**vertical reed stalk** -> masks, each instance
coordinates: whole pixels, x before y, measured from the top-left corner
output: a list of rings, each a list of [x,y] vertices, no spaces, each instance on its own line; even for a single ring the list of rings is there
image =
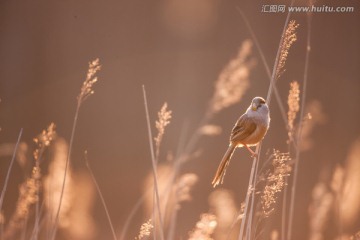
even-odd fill
[[[250,175],[248,187],[245,202],[245,207],[241,223],[240,232],[238,240],[242,240],[243,238],[245,225],[247,220],[247,215],[249,202],[252,189],[252,184],[254,180],[255,174],[255,170],[258,159],[258,157],[254,157]],[[258,150],[259,146],[258,144],[257,150]],[[259,151],[255,151],[257,152]]]
[[[107,217],[108,223],[109,221],[109,226],[110,226],[113,237],[114,240],[117,240],[116,234],[113,226],[109,212],[104,198],[100,188],[94,175],[89,163],[87,156],[87,152],[86,150],[84,155],[86,166],[88,170],[99,195],[103,206]]]
[[[301,136],[302,132],[303,124],[304,111],[305,107],[306,91],[308,78],[308,74],[309,60],[311,49],[311,15],[308,15],[307,20],[307,36],[306,51],[304,71],[303,82],[302,96],[300,113],[299,122],[299,127],[297,136],[296,141],[297,148],[296,149],[296,153],[294,169],[293,179],[291,191],[290,205],[289,214],[289,222],[288,226],[287,239],[291,239],[292,233],[293,218],[294,212],[295,199],[296,189],[298,174],[299,163],[300,153],[300,148],[299,144],[301,140]]]
[[[73,122],[72,130],[70,139],[68,152],[65,165],[64,175],[62,185],[59,202],[58,208],[55,217],[53,229],[51,236],[51,239],[54,240],[56,236],[60,213],[64,193],[68,169],[73,145],[75,133],[77,124],[79,112],[81,104],[80,101],[78,101]]]
[[[0,213],[2,213],[2,208],[5,195],[7,189],[8,183],[10,176],[11,171],[15,160],[18,147],[22,136],[23,128],[21,128],[19,133],[18,137],[13,153],[7,173],[2,191],[1,190],[0,203]],[[1,224],[0,231],[0,238],[3,239],[3,224]]]
[[[255,171],[252,184],[252,188],[251,205],[249,214],[249,219],[247,225],[247,235],[249,240],[250,240],[251,236],[252,236],[251,233],[253,218],[254,213],[255,197],[257,177],[259,162],[260,162],[258,158],[258,161],[256,162]],[[259,147],[255,151],[260,153],[261,149],[261,145],[259,145]]]
[[[242,10],[238,7],[237,6],[237,10],[241,16],[252,38],[259,53],[260,57],[265,69],[270,82],[271,82],[272,78],[269,66],[267,62],[264,54],[257,38],[247,18]],[[284,123],[287,123],[286,112],[276,85],[273,85],[273,90],[279,107],[281,115],[283,119]]]
[[[154,179],[154,187],[156,202],[156,208],[160,224],[160,240],[164,240],[164,235],[162,219],[161,211],[160,206],[160,201],[158,188],[157,167],[154,150],[153,144],[153,140],[151,128],[150,119],[148,108],[147,98],[146,95],[145,86],[143,85],[142,87],[144,100],[144,104],[147,123],[148,132],[150,149],[151,155],[152,167]],[[154,233],[155,238],[156,240],[156,235],[157,233],[154,225]],[[154,218],[154,223],[155,225],[156,219],[156,218]],[[154,208],[154,212],[155,214],[155,210]]]
[[[15,160],[17,151],[22,135],[23,130],[21,127],[18,137],[13,153],[7,173],[5,180],[5,182],[1,193],[0,200],[0,211],[1,213],[2,209],[3,202],[7,188],[10,175],[13,165],[13,164]]]
[[[83,102],[90,96],[94,93],[93,86],[97,81],[96,73],[101,69],[101,66],[98,58],[89,63],[89,66],[86,78],[82,85],[80,93],[77,98],[77,103],[70,139],[68,152],[66,160],[64,174],[58,207],[55,218],[54,223],[54,228],[51,235],[51,240],[55,239],[60,213],[62,203],[65,187],[67,175],[68,170],[70,161],[74,139],[80,108]]]

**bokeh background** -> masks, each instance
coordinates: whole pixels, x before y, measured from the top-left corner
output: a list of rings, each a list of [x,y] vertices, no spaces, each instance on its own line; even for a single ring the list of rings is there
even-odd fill
[[[56,123],[58,135],[69,140],[77,96],[86,74],[89,61],[99,57],[102,66],[94,94],[82,106],[75,138],[72,161],[74,169],[84,169],[83,152],[88,149],[89,160],[109,208],[110,215],[119,235],[128,215],[136,200],[141,197],[144,180],[151,170],[151,163],[142,93],[142,84],[146,86],[151,120],[154,126],[158,111],[165,101],[173,112],[173,117],[166,131],[162,146],[161,161],[166,161],[167,152],[176,152],[185,125],[188,136],[195,130],[205,112],[214,90],[214,84],[223,68],[235,56],[242,42],[251,36],[236,8],[241,7],[258,38],[268,63],[272,68],[287,13],[260,13],[263,4],[289,4],[289,1],[182,0],[142,1],[135,0],[107,1],[40,1],[2,0],[0,4],[0,143],[15,143],[20,128],[24,129],[22,141],[29,143],[29,155],[33,148],[32,139],[51,122]],[[324,168],[332,169],[336,164],[343,164],[353,143],[360,137],[360,54],[359,1],[348,0],[344,1],[318,1],[315,5],[354,6],[354,13],[316,13],[312,15],[312,35],[308,85],[306,97],[308,103],[315,100],[321,103],[324,120],[311,131],[312,147],[301,154],[294,223],[294,239],[306,239],[309,233],[309,220],[308,209],[313,188]],[[235,121],[246,108],[254,96],[266,96],[269,81],[258,53],[254,47],[253,55],[258,61],[250,76],[250,87],[240,102],[216,115],[212,122],[224,129],[219,136],[202,138],[197,145],[202,153],[187,163],[182,171],[194,173],[200,178],[192,194],[192,201],[183,204],[179,213],[176,235],[186,238],[187,232],[193,228],[201,213],[208,211],[208,197],[212,189],[210,182],[228,143],[228,135]],[[302,85],[305,58],[306,38],[306,14],[298,13],[290,16],[300,24],[297,41],[291,50],[286,66],[286,71],[276,85],[285,104],[290,81],[297,80]],[[247,151],[238,150],[228,171],[223,187],[232,190],[238,205],[244,199],[251,163]],[[286,141],[287,134],[276,101],[271,101],[271,127],[264,142],[263,151],[276,148],[287,152]],[[15,164],[4,204],[5,214],[10,215],[15,205],[19,185],[24,179],[24,172],[19,165]],[[110,239],[111,235],[101,203],[97,197],[92,214],[96,225],[95,239]],[[133,239],[144,219],[141,210],[131,225],[128,239]],[[10,157],[2,155],[0,164],[1,168],[0,183],[3,184]],[[358,217],[349,232],[360,228]],[[306,5],[304,1],[296,5]]]

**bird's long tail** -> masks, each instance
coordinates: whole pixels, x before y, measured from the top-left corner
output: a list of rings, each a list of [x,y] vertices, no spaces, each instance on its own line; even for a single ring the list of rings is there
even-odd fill
[[[224,156],[223,157],[221,162],[217,169],[216,173],[212,182],[213,187],[215,187],[218,185],[223,183],[224,175],[225,177],[226,170],[230,162],[230,160],[234,151],[236,147],[235,145],[231,144],[230,144]]]

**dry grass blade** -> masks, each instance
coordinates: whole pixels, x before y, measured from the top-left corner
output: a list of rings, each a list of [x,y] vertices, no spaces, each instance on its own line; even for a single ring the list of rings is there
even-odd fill
[[[10,163],[5,180],[5,182],[3,188],[1,192],[0,201],[0,213],[2,210],[2,206],[6,191],[12,167],[15,160],[17,151],[19,146],[21,137],[22,135],[23,129],[21,129],[19,133],[17,141],[15,147],[13,151],[12,158],[10,162]]]
[[[142,87],[143,90],[143,94],[145,111],[147,124],[149,140],[150,150],[151,155],[152,167],[154,179],[154,190],[155,194],[156,210],[154,209],[154,216],[156,211],[158,213],[160,224],[160,236],[161,240],[164,240],[164,235],[161,210],[160,204],[160,200],[158,186],[157,164],[156,162],[153,144],[152,137],[152,133],[151,129],[150,118],[148,108],[146,93],[145,86]],[[155,232],[156,234],[156,230],[155,228]],[[156,219],[155,216],[154,219]],[[156,240],[156,235],[155,238]]]
[[[243,218],[240,229],[239,239],[242,239],[244,235],[244,228],[247,220],[248,208],[248,204],[251,196],[252,197],[251,206],[250,216],[246,230],[245,234],[249,239],[251,234],[247,232],[251,229],[252,219],[253,211],[252,211],[254,203],[254,193],[249,192],[249,189],[252,189],[256,182],[255,174],[258,167],[260,148],[261,150],[261,142],[257,145],[256,152],[259,157],[255,157],[253,161],[251,172],[249,180],[248,191],[245,201],[245,209]],[[287,17],[285,21],[285,25],[282,34],[280,43],[276,57],[272,75],[266,101],[269,106],[270,104],[272,93],[273,88],[274,90],[275,81],[277,78],[277,73],[281,66],[281,59],[284,55],[284,49],[287,45],[285,40],[286,40],[287,31],[289,26],[289,21],[291,13],[292,12],[288,12]],[[295,1],[295,0],[290,1],[292,7]],[[285,62],[286,61],[282,61],[284,66]],[[291,45],[289,45],[288,51]],[[286,56],[287,58],[287,53]]]
[[[59,219],[60,209],[61,211],[62,200],[66,183],[66,180],[68,168],[72,151],[73,144],[77,123],[79,112],[81,105],[88,97],[94,93],[93,86],[97,81],[97,77],[95,77],[96,73],[101,69],[101,65],[99,63],[99,59],[95,59],[95,60],[89,63],[89,67],[88,69],[87,76],[81,88],[80,93],[77,98],[77,105],[73,122],[69,146],[69,149],[66,161],[63,181],[62,188],[60,196],[59,204],[54,223],[51,239],[55,239],[56,234],[57,230],[57,226]]]
[[[328,219],[335,199],[329,188],[325,182],[320,180],[313,189],[312,194],[312,200],[309,209],[309,215],[310,233],[309,240],[324,240],[323,232],[326,223]]]
[[[108,209],[104,198],[99,185],[98,184],[94,174],[90,166],[87,155],[87,151],[85,151],[84,156],[86,166],[90,174],[92,180],[96,187],[96,189],[99,195],[103,206],[110,226],[113,237],[114,240],[117,240],[117,236],[116,235],[115,230],[112,223]]]
[[[307,34],[306,49],[305,62],[303,80],[302,96],[300,113],[300,117],[298,130],[296,138],[296,144],[298,145],[300,144],[300,140],[302,136],[302,128],[303,126],[301,122],[304,116],[304,112],[306,96],[306,92],[308,77],[308,72],[309,62],[311,47],[311,15],[308,15],[307,22]],[[298,146],[296,150],[295,163],[293,177],[293,181],[291,190],[291,194],[289,214],[289,221],[288,226],[287,239],[291,239],[292,235],[293,214],[294,214],[295,199],[297,179],[299,164],[300,153],[300,149]]]
[[[267,62],[259,42],[255,34],[255,33],[243,11],[238,7],[237,6],[237,10],[243,19],[246,25],[258,51],[262,62],[264,66],[270,82],[272,81],[272,78],[269,66]],[[280,111],[284,122],[286,123],[286,115],[284,106],[278,90],[274,84],[270,85],[272,86]]]
[[[191,191],[193,187],[198,181],[198,176],[195,174],[191,173],[187,173],[180,176],[180,177],[173,187],[173,192],[175,192],[174,197],[173,204],[167,204],[173,207],[170,209],[170,225],[167,239],[170,240],[174,239],[175,230],[177,218],[178,211],[181,209],[181,203],[190,201],[192,200]]]

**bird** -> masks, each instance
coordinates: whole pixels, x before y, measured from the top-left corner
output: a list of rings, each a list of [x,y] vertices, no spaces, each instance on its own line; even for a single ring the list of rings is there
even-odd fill
[[[250,146],[254,146],[258,144],[264,137],[269,129],[270,123],[270,113],[269,108],[264,98],[260,97],[255,97],[246,111],[237,121],[231,132],[230,138],[230,142],[228,148],[223,157],[217,169],[216,173],[212,182],[214,188],[218,185],[223,183],[223,182],[227,167],[228,167],[232,156],[234,152],[237,147],[245,147],[250,152],[252,157],[256,157],[256,153],[252,150],[251,150]]]

